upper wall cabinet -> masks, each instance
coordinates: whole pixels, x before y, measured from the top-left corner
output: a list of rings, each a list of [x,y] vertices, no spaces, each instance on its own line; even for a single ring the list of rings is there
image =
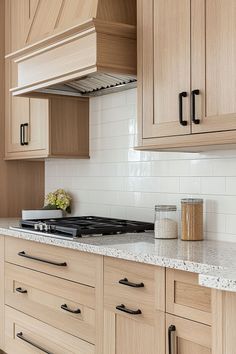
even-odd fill
[[[138,149],[151,150],[173,150],[198,151],[216,147],[220,145],[236,143],[236,65],[236,4],[235,0],[176,0],[138,0],[138,76],[139,145]]]
[[[56,157],[89,158],[89,103],[88,98],[80,98],[63,96],[49,95],[45,96],[40,93],[37,98],[19,97],[13,97],[9,91],[11,87],[15,86],[18,78],[17,67],[13,60],[6,60],[5,67],[5,72],[6,80],[5,87],[6,91],[5,100],[5,158],[9,160],[16,159],[28,159]],[[7,0],[5,3],[5,18],[6,34],[5,38],[6,52],[24,47],[28,41],[33,41],[49,34],[50,31],[49,24],[54,26],[54,17],[59,5],[62,1],[52,0]],[[37,22],[36,17],[36,13],[40,13],[41,26],[37,25],[31,32],[32,23]],[[66,1],[67,7],[75,1]],[[64,25],[68,21],[64,17],[63,21]],[[81,0],[75,3],[81,4]]]

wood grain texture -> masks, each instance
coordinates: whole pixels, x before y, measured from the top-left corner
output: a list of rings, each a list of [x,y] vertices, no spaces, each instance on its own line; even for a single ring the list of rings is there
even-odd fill
[[[211,291],[209,288],[198,286],[198,276],[197,274],[171,269],[166,269],[166,311],[172,314],[210,325],[212,323],[211,312],[212,314],[211,301]]]
[[[67,156],[78,156],[87,158],[89,155],[89,99],[84,98],[78,99],[58,97],[53,97],[50,101],[50,156],[54,157]]]
[[[145,113],[145,118],[143,122],[143,138],[147,138],[176,135],[190,134],[190,105],[189,96],[183,99],[183,119],[187,121],[188,125],[184,127],[179,122],[179,103],[178,96],[180,92],[190,92],[190,86],[190,1],[188,0],[177,2],[161,0],[149,2],[149,14],[143,14],[147,17],[143,19],[143,70],[143,79],[147,86],[148,90],[143,87],[143,104],[147,101],[148,108],[148,113]],[[144,0],[143,10],[146,5]],[[142,111],[145,112],[145,106]]]
[[[206,325],[191,321],[167,314],[166,317],[166,334],[168,333],[168,329],[170,325],[174,325],[176,328],[176,332],[173,332],[172,340],[175,348],[175,352],[179,354],[212,354],[212,340],[211,327]],[[166,353],[167,354],[169,353],[168,339],[168,335],[166,335]]]
[[[156,309],[164,310],[164,286],[165,282],[164,275],[164,268],[154,267],[147,265],[105,257],[104,262],[104,304],[105,308],[120,315],[120,311],[116,310],[116,306],[122,304],[132,309],[140,309],[143,313],[135,318],[142,323],[146,322],[153,324],[155,321],[154,314]],[[137,288],[133,288],[119,283],[119,280],[123,279],[126,278],[133,283],[143,283],[145,287]]]
[[[226,148],[235,148],[236,144],[235,133],[236,128],[235,93],[235,61],[236,57],[235,42],[236,5],[234,0],[227,1],[221,0],[191,0],[191,7],[189,0],[176,2],[170,1],[140,1],[138,3],[138,44],[139,58],[138,76],[140,81],[138,86],[139,106],[139,122],[138,126],[139,142],[138,150],[157,151],[174,151],[197,152]],[[189,123],[188,128],[179,126],[177,121],[178,101],[174,98],[175,90],[188,92],[188,96],[184,101],[184,115],[189,121],[190,113],[190,91],[200,89],[200,95],[196,96],[196,118],[200,119],[200,124]],[[182,85],[185,79],[186,90]]]
[[[236,59],[236,41],[235,37],[236,17],[236,4],[234,0],[230,0],[226,2],[223,0],[193,0],[191,13],[192,23],[192,37],[191,41],[192,45],[192,89],[200,89],[200,95],[196,99],[197,114],[201,120],[201,124],[197,125],[193,125],[193,133],[212,131],[219,131],[236,129],[236,110],[235,97],[236,93],[235,82],[236,69],[234,64]]]
[[[7,353],[28,354],[35,354],[43,351],[38,350],[33,346],[17,338],[16,333],[22,332],[25,337],[37,345],[42,347],[49,352],[61,354],[69,353],[74,354],[95,354],[94,345],[80,339],[67,333],[57,329],[49,325],[6,306],[5,308],[6,322],[5,334],[6,344],[5,349]]]
[[[174,151],[195,152],[199,152],[224,149],[235,149],[236,145],[236,137],[235,130],[230,131],[212,132],[207,133],[186,135],[181,137],[181,140],[178,136],[148,139],[143,139],[142,142],[143,145],[135,148],[136,150],[159,151]]]
[[[10,121],[9,109],[10,101],[10,96],[7,90],[10,85],[11,76],[9,76],[10,70],[9,64],[5,69],[4,52],[4,41],[7,48],[10,44],[10,38],[8,29],[9,23],[8,24],[9,17],[4,15],[4,1],[0,1],[0,83],[1,93],[0,100],[0,128],[1,133],[0,146],[0,191],[2,198],[2,202],[0,206],[0,217],[20,217],[22,209],[34,209],[41,208],[43,204],[44,194],[44,162],[33,162],[29,164],[25,162],[13,162],[9,163],[4,161],[5,151],[5,139],[4,135],[5,123],[5,116],[6,118],[6,126]],[[24,115],[25,109],[24,99],[22,99],[22,106],[20,101],[14,101],[14,112],[12,112],[13,116],[18,119],[28,118]],[[7,14],[9,2],[6,0],[6,14]],[[6,68],[6,83],[5,80],[5,70]],[[8,136],[6,136],[6,141],[8,140]]]
[[[96,316],[95,320],[96,326],[95,350],[95,354],[104,354],[104,333],[106,333],[104,329],[104,256],[100,256],[96,258],[96,268],[95,289],[95,306],[96,310],[95,314]]]
[[[163,354],[165,351],[165,315],[164,311],[165,307],[165,269],[157,267],[106,257],[104,259],[104,354]],[[142,314],[135,316],[116,310],[116,305],[125,304],[128,308],[135,309],[141,309]],[[144,282],[144,287],[138,288],[134,288],[119,284],[119,279],[127,278],[132,283]]]
[[[51,275],[70,280],[94,287],[96,278],[96,263],[99,256],[82,252],[67,249],[20,239],[15,239],[8,237],[10,238],[6,238],[5,249],[5,260],[10,263],[22,266]],[[56,266],[18,256],[20,251],[25,251],[26,254],[46,260],[50,260],[56,262],[66,262],[67,266],[64,267]]]
[[[213,344],[214,354],[234,354],[235,352],[236,342],[234,326],[235,321],[236,317],[236,294],[233,292],[215,290],[213,300],[214,298],[213,307],[214,314],[213,321]]]
[[[129,318],[120,314],[115,314],[114,312],[105,310],[104,321],[104,354],[163,354],[165,351],[165,316],[164,312],[158,311],[155,312],[155,324],[151,325],[137,321],[131,316]]]
[[[5,274],[5,303],[9,306],[51,325],[61,330],[94,344],[95,342],[95,289],[91,287],[85,286],[78,283],[68,281],[37,272],[18,266],[6,263]],[[75,310],[80,309],[81,313],[75,314],[62,310],[60,306],[64,304],[70,309]],[[28,292],[24,294],[18,293],[16,289],[20,287]]]
[[[11,46],[7,48],[7,53],[13,52],[26,46],[44,39],[69,29],[79,24],[81,24],[93,18],[105,21],[121,23],[132,25],[136,25],[136,0],[130,0],[57,0],[7,0],[8,11],[13,20],[10,28]]]

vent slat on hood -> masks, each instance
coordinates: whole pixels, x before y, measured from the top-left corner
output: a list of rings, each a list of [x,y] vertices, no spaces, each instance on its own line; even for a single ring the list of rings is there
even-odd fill
[[[65,84],[65,86],[70,87],[76,90],[83,95],[94,93],[99,90],[104,90],[119,86],[121,85],[125,85],[129,83],[134,83],[136,82],[136,78],[129,75],[125,76],[126,75],[114,75],[103,73],[97,73],[92,76],[87,76],[86,78],[78,80],[73,81]]]

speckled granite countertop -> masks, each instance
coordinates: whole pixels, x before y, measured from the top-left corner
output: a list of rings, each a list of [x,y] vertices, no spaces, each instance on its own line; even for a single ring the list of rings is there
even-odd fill
[[[199,275],[199,284],[212,288],[231,291],[236,291],[236,243],[211,241],[185,242],[178,240],[154,240],[153,233],[127,234],[101,237],[97,236],[82,238],[75,241],[44,236],[26,232],[12,230],[8,228],[12,226],[17,226],[19,220],[15,219],[0,219],[0,234],[52,245],[69,248],[92,253],[144,263],[198,273]]]

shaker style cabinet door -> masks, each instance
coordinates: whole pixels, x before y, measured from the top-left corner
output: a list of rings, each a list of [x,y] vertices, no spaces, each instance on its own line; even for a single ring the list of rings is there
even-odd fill
[[[157,313],[156,320],[156,324],[145,323],[145,321],[136,320],[134,315],[122,315],[105,310],[104,319],[104,354],[163,354],[165,351],[165,345],[164,340],[165,336],[164,329],[165,328],[164,321],[164,313]]]
[[[190,0],[180,0],[176,1],[170,0],[148,0],[146,1],[139,1],[139,9],[138,32],[142,37],[139,42],[138,52],[139,50],[139,73],[142,78],[142,106],[141,110],[142,122],[142,134],[143,138],[150,138],[179,135],[190,134],[190,56]]]
[[[166,354],[212,354],[211,343],[211,327],[203,324],[188,320],[182,319],[182,318],[166,314]]]
[[[192,63],[191,67],[192,85],[192,98],[195,102],[195,119],[201,119],[191,126],[194,133],[220,131],[236,129],[236,34],[236,0],[191,0],[191,57]]]
[[[47,99],[32,99],[20,97],[14,97],[10,94],[6,94],[6,127],[5,125],[6,132],[6,158],[17,157],[27,157],[26,152],[41,151],[42,155],[46,155],[48,146],[48,129],[49,103]],[[6,67],[6,89],[9,90],[9,82],[14,83],[14,66],[7,62]]]

